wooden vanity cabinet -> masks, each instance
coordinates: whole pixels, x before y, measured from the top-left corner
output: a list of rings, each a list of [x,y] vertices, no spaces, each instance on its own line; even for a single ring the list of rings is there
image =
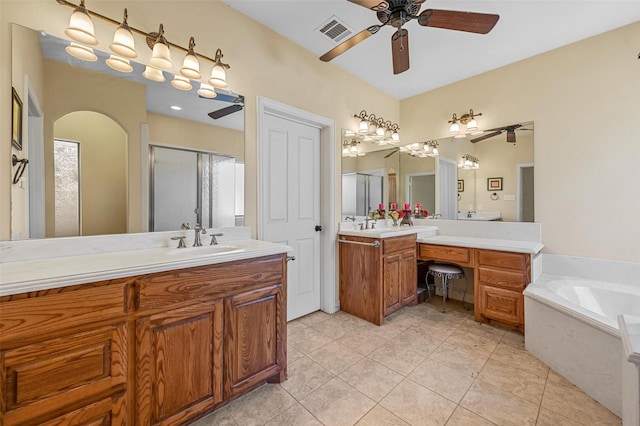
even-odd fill
[[[0,424],[46,425],[176,425],[190,422],[266,381],[280,382],[286,378],[286,254],[177,270],[4,297],[0,298]]]
[[[475,314],[476,321],[494,323],[508,327],[524,333],[524,297],[522,293],[531,280],[531,262],[529,254],[498,251],[482,249],[477,249],[477,256],[478,264],[476,276],[474,280],[476,305]]]
[[[387,238],[376,238],[341,236],[343,240],[363,244],[356,244],[345,242],[340,242],[340,306],[343,311],[354,315],[378,325],[382,324],[384,317],[406,306],[415,304],[417,300],[416,259],[416,235],[411,235]],[[372,246],[376,240],[380,243],[379,247]]]

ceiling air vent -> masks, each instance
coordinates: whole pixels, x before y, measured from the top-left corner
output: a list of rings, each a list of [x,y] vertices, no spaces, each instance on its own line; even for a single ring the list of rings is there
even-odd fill
[[[334,16],[329,19],[317,29],[320,33],[327,37],[336,43],[336,44],[341,42],[353,33],[353,30],[346,25],[345,23],[335,16]]]

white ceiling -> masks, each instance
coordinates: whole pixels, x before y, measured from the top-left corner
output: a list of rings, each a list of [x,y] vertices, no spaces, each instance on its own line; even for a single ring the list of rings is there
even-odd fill
[[[403,99],[592,36],[640,20],[640,0],[602,0],[596,1],[574,0],[555,1],[547,0],[503,0],[495,1],[473,0],[427,0],[420,9],[443,9],[497,14],[501,17],[494,29],[487,36],[420,26],[415,19],[406,24],[409,35],[410,69],[402,74],[393,75],[391,52],[391,37],[395,29],[388,25],[366,40],[355,46],[332,61],[336,65],[398,99]],[[334,15],[348,25],[355,34],[371,25],[379,23],[375,12],[345,0],[222,0],[235,9],[299,44],[319,57],[338,44],[315,30]]]

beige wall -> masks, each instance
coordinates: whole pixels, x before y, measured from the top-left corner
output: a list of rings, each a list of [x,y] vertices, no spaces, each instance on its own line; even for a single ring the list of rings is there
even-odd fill
[[[640,41],[640,22],[597,36],[401,101],[401,123],[404,138],[413,139],[419,134],[434,138],[446,136],[447,122],[454,112],[458,114],[471,108],[483,112],[480,125],[490,128],[515,122],[535,121],[535,175],[536,221],[541,223],[545,252],[617,260],[640,261],[640,199],[637,195],[640,178],[640,128],[636,123],[640,113],[640,64],[637,58]]]
[[[246,223],[256,233],[257,215],[257,96],[262,96],[335,120],[335,140],[340,141],[340,128],[354,128],[358,125],[353,115],[364,109],[393,122],[399,122],[399,102],[370,85],[343,71],[333,64],[320,62],[315,55],[218,1],[173,1],[169,2],[137,1],[130,2],[94,0],[88,7],[118,20],[127,6],[130,25],[155,32],[160,22],[164,23],[165,35],[169,40],[185,45],[191,35],[195,38],[198,51],[213,58],[218,47],[224,52],[224,61],[232,65],[227,75],[231,89],[245,96],[245,105]],[[2,76],[8,76],[10,71],[10,23],[15,22],[62,37],[72,10],[51,0],[2,0],[0,4],[0,68]],[[0,240],[9,239],[9,170],[1,163],[1,174],[8,176],[0,180]],[[99,49],[106,51],[113,35],[114,27],[95,20],[96,34],[101,42]],[[10,84],[2,77],[0,88],[0,98],[9,99]],[[8,107],[0,102],[0,118],[3,123],[9,123],[10,117]],[[340,206],[340,168],[337,167],[334,178],[337,183],[336,205]],[[9,157],[8,148],[3,143],[0,147],[0,157]],[[139,47],[140,60],[148,59],[150,52]],[[182,59],[179,52],[172,52],[172,59],[177,65]],[[0,126],[5,141],[10,135],[8,127]],[[335,163],[340,164],[340,150],[336,144]],[[144,40],[139,37],[135,40],[138,46],[144,46]],[[210,66],[202,66],[204,73],[209,72]],[[138,157],[130,156],[129,161],[135,161]]]
[[[82,221],[81,235],[97,235],[123,233],[127,233],[127,134],[116,122],[102,114],[86,111],[69,113],[56,121],[54,127],[54,138],[74,141],[79,143],[80,155],[80,197]],[[47,229],[47,236],[54,236],[53,229]],[[54,218],[47,218],[47,223],[54,223]],[[54,211],[48,211],[48,215],[54,215]]]
[[[148,113],[147,117],[149,130],[149,143],[155,143],[187,147],[229,155],[235,157],[238,162],[244,162],[244,133],[236,130],[190,121],[153,113]]]

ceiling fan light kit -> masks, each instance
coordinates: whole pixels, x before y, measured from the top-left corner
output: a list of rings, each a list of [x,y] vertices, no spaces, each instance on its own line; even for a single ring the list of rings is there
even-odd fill
[[[487,34],[493,29],[499,19],[499,15],[492,14],[434,9],[427,9],[420,12],[421,5],[426,0],[348,0],[351,2],[374,11],[380,24],[372,25],[346,40],[320,57],[321,61],[328,62],[378,32],[384,26],[389,25],[397,29],[391,37],[392,49],[393,73],[398,74],[409,70],[409,43],[408,32],[403,26],[412,20],[417,20],[418,24],[422,26],[467,32],[479,34]]]
[[[226,72],[231,66],[222,62],[223,55],[221,49],[217,49],[214,59],[201,54],[196,55],[194,38],[190,37],[188,49],[168,41],[164,36],[164,28],[161,22],[158,32],[146,32],[131,26],[127,23],[128,13],[126,8],[121,22],[85,8],[85,0],[80,0],[80,4],[76,5],[66,0],[56,0],[60,5],[70,7],[74,9],[70,19],[69,26],[64,32],[72,40],[65,50],[73,57],[86,61],[96,61],[97,57],[91,46],[99,45],[95,35],[93,17],[116,26],[112,43],[108,47],[114,53],[105,61],[109,67],[119,72],[128,73],[134,71],[129,60],[137,57],[133,33],[137,34],[145,38],[147,46],[152,50],[152,56],[141,75],[146,79],[157,82],[165,82],[162,70],[176,73],[171,85],[180,90],[192,90],[191,80],[199,81],[202,77],[200,70],[200,60],[205,60],[213,64],[209,80],[200,81],[201,85],[198,93],[201,97],[211,99],[218,97],[214,88],[224,88],[228,86]],[[209,114],[212,118],[217,119],[244,108],[244,97],[235,95],[234,104]],[[170,47],[185,52],[181,68],[173,72],[174,64],[171,58]]]

